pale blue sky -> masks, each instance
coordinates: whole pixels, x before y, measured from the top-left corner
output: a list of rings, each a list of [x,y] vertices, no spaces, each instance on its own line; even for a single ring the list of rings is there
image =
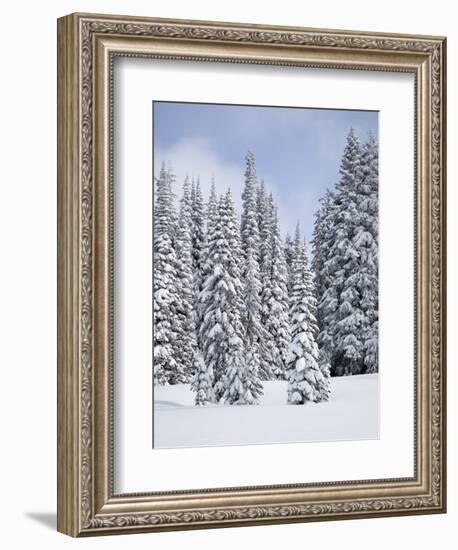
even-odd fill
[[[162,161],[170,162],[178,178],[179,189],[186,174],[195,177],[199,176],[206,199],[213,174],[218,192],[224,192],[230,184],[240,209],[240,194],[243,188],[245,164],[244,157],[249,148],[256,156],[258,179],[264,178],[266,185],[273,193],[278,205],[282,233],[293,232],[298,219],[307,240],[312,237],[314,214],[319,205],[318,201],[328,187],[332,188],[339,177],[339,165],[348,131],[352,126],[362,141],[366,140],[370,131],[377,139],[378,133],[378,112],[320,109],[163,102],[154,102],[154,169],[156,175]]]

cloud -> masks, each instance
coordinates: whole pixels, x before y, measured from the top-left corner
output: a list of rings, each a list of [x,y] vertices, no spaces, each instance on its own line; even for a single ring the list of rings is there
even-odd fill
[[[240,159],[240,163],[234,163],[221,158],[213,149],[210,139],[205,138],[193,137],[180,139],[168,148],[156,147],[154,154],[154,175],[158,176],[162,162],[170,163],[177,177],[175,193],[179,199],[181,195],[181,186],[187,174],[191,178],[200,178],[201,188],[206,202],[210,192],[212,177],[214,177],[217,193],[224,193],[230,186],[237,211],[241,212],[241,197],[244,185],[244,160]],[[289,188],[285,188],[285,182],[278,181],[273,175],[263,172],[262,162],[258,162],[257,170],[258,180],[265,179],[267,190],[272,191],[278,207],[280,226],[283,236],[287,233],[293,234],[298,221],[307,238],[311,238],[311,230],[313,223],[313,213],[317,205],[316,189],[308,186],[305,182],[289,181]]]
[[[159,173],[160,167],[163,161],[168,165],[170,163],[177,177],[177,183],[176,194],[180,197],[182,184],[187,174],[191,178],[200,178],[200,182],[205,201],[207,201],[210,190],[212,177],[214,176],[217,193],[225,193],[227,189],[231,188],[237,210],[240,211],[241,201],[241,195],[244,183],[244,168],[242,163],[237,164],[221,159],[212,149],[210,140],[205,138],[194,137],[190,138],[182,138],[168,148],[156,147],[154,153],[154,173],[156,177]]]

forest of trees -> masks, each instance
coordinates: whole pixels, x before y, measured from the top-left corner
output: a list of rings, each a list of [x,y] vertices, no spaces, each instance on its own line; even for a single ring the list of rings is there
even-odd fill
[[[298,222],[294,236],[282,237],[276,202],[263,180],[257,178],[255,156],[249,151],[246,157],[241,213],[236,212],[230,188],[219,194],[213,180],[209,196],[205,201],[199,182],[185,177],[178,202],[175,192],[178,184],[171,168],[163,164],[155,183],[153,257],[154,385],[190,383],[195,395],[195,404],[257,404],[263,394],[263,381],[287,380],[288,404],[327,401],[330,396],[330,376],[378,372],[378,154],[376,140],[370,136],[366,143],[360,144],[355,132],[350,130],[342,157],[339,180],[333,189],[326,192],[316,213],[311,258]]]

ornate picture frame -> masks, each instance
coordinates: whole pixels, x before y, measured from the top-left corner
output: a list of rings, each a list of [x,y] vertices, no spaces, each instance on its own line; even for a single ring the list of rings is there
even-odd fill
[[[58,19],[58,531],[73,536],[81,536],[373,517],[446,512],[445,358],[446,332],[445,136],[446,42],[444,37],[400,35],[231,23],[85,14],[74,14]],[[113,60],[117,57],[211,61],[234,63],[411,73],[415,80],[415,117],[414,156],[415,200],[414,241],[415,256],[414,475],[408,478],[342,481],[331,479],[325,482],[258,486],[116,494],[113,489],[114,464],[113,433],[113,364],[114,360],[113,327],[113,234],[116,221],[113,211],[113,134]]]

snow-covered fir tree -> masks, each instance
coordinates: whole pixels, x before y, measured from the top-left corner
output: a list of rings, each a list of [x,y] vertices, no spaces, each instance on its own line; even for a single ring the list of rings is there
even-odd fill
[[[264,324],[268,337],[268,352],[271,358],[271,367],[276,379],[282,380],[286,379],[286,361],[289,349],[290,337],[289,315],[288,274],[283,245],[281,238],[277,208],[274,203],[272,194],[269,195],[269,209],[271,213],[271,230],[270,234],[271,244],[270,287],[270,296],[268,302],[267,314],[264,320]]]
[[[224,395],[224,401],[232,403],[243,398],[246,392],[246,366],[244,358],[244,329],[241,317],[240,298],[242,294],[242,286],[237,274],[237,265],[240,259],[234,257],[234,242],[237,238],[237,232],[233,226],[235,219],[232,212],[232,204],[229,208],[230,196],[220,197],[213,222],[209,227],[204,266],[205,279],[199,297],[199,304],[202,315],[202,322],[199,330],[204,362],[214,372],[214,392],[217,403]],[[227,390],[233,383],[237,386],[238,396],[231,390],[229,400]],[[236,383],[236,379],[241,381]]]
[[[254,405],[259,403],[259,399],[263,394],[263,387],[258,374],[258,364],[250,350],[245,350],[244,357],[241,355],[235,355],[233,359],[233,367],[230,366],[227,372],[225,383],[226,390],[222,400],[231,404],[243,404]]]
[[[273,206],[266,193],[264,182],[263,180],[258,188],[257,199],[257,204],[258,222],[260,242],[259,251],[259,259],[261,287],[260,294],[261,308],[260,312],[261,324],[267,332],[261,349],[259,370],[262,380],[273,380],[275,377],[273,368],[275,365],[274,360],[274,344],[273,337],[268,334],[267,324],[271,313],[272,283],[272,226]]]
[[[202,287],[198,298],[199,322],[199,337],[204,363],[213,371],[215,398],[217,402],[224,392],[224,388],[222,379],[227,365],[225,361],[225,353],[228,347],[227,336],[227,330],[234,331],[228,322],[228,327],[224,327],[223,321],[228,321],[227,313],[230,308],[229,287],[227,282],[230,278],[227,268],[230,252],[222,221],[225,217],[223,199],[217,202],[216,193],[212,191],[207,209],[207,244],[204,253],[204,259]],[[221,220],[218,215],[221,209]],[[211,189],[214,191],[214,184]]]
[[[192,251],[193,279],[194,283],[194,319],[196,327],[197,344],[200,346],[199,328],[201,321],[201,317],[199,308],[198,297],[202,287],[204,276],[204,257],[206,246],[206,210],[200,184],[199,177],[196,184],[193,179],[191,188],[192,222],[191,229]],[[216,195],[214,182],[212,182],[212,200],[216,200]]]
[[[196,291],[200,291],[203,268],[203,259],[206,242],[205,209],[203,197],[200,184],[200,179],[198,178],[196,183],[192,182],[191,198],[192,212],[192,224],[191,228],[193,268]]]
[[[234,284],[234,308],[236,312],[236,318],[241,320],[243,328],[245,325],[246,313],[245,309],[243,287],[241,281],[241,277],[243,266],[243,255],[241,245],[240,228],[232,196],[231,190],[229,188],[224,198],[225,207],[227,214],[226,230],[227,240],[232,253],[228,265],[228,269]],[[245,347],[244,352],[244,363],[245,371],[242,380],[244,383],[244,393],[239,396],[238,403],[257,404],[263,393],[263,389],[259,374],[260,370],[257,358],[251,351]],[[231,387],[229,381],[230,377],[226,377],[225,382],[226,390]],[[234,386],[230,392],[230,395],[234,396]],[[237,359],[233,365],[240,365]],[[242,339],[245,340],[244,333]]]
[[[365,373],[374,373],[378,372],[378,320],[375,320],[370,327],[370,330],[366,336],[365,343],[365,354],[364,361],[366,368]]]
[[[304,404],[308,402],[318,402],[329,399],[329,379],[321,370],[319,364],[319,351],[315,336],[318,329],[315,316],[315,299],[312,286],[312,279],[307,256],[305,243],[296,248],[292,267],[293,271],[292,292],[290,298],[291,339],[287,360],[288,404]]]
[[[340,179],[336,186],[339,200],[339,208],[336,213],[334,221],[336,239],[331,251],[340,261],[339,272],[335,274],[334,283],[338,290],[337,321],[335,328],[335,355],[336,371],[346,375],[351,374],[359,374],[363,371],[364,347],[364,340],[363,333],[365,318],[361,307],[360,282],[360,271],[361,263],[358,251],[355,247],[355,238],[360,226],[360,220],[358,188],[361,176],[361,145],[353,129],[349,132],[340,168]]]
[[[195,292],[192,249],[192,216],[191,185],[187,175],[183,184],[176,235],[177,279],[177,287],[178,301],[175,313],[175,321],[179,337],[177,341],[178,354],[177,359],[182,365],[185,377],[184,382],[189,382],[193,374],[193,362],[197,349],[194,308],[195,304]]]
[[[331,385],[330,381],[331,375],[331,367],[328,356],[321,350],[319,348],[318,361],[319,367],[323,377],[319,379],[318,385],[321,397],[320,401],[329,401],[331,394]]]
[[[204,304],[200,298],[200,294],[203,288],[205,282],[209,276],[213,267],[208,251],[209,241],[210,235],[214,235],[218,209],[218,198],[216,192],[216,186],[214,177],[212,177],[209,198],[205,208],[204,216],[205,228],[205,245],[203,249],[200,263],[199,288],[196,294],[196,298],[195,315],[199,348],[202,349],[201,334],[201,327],[203,322],[204,308]]]
[[[201,352],[196,352],[193,359],[193,369],[195,373],[192,380],[191,389],[196,393],[195,398],[195,406],[203,406],[211,404],[215,402],[215,398],[213,389],[214,381],[213,373],[211,367],[205,364],[200,353]]]
[[[313,248],[313,254],[312,267],[314,275],[314,279],[317,296],[322,296],[325,290],[329,286],[330,280],[330,275],[328,272],[326,262],[330,257],[330,253],[334,240],[334,205],[335,203],[333,194],[328,188],[319,201],[321,206],[315,213],[315,217],[312,244]],[[319,312],[317,318],[321,327]]]
[[[320,332],[318,340],[323,356],[330,362],[332,375],[352,374],[357,365],[361,364],[361,351],[363,345],[358,327],[361,319],[356,307],[354,313],[352,303],[358,298],[349,289],[347,293],[343,294],[347,276],[351,275],[348,267],[354,268],[351,256],[352,249],[351,243],[357,208],[357,182],[360,175],[360,143],[352,128],[348,134],[340,168],[340,179],[332,196],[327,204],[329,231],[320,233],[320,242],[316,239],[315,248],[320,248],[320,257],[315,259],[317,266],[321,261],[321,267],[317,273],[317,287],[320,292],[318,306],[318,317],[320,321]],[[352,319],[344,319],[352,313],[356,314]]]
[[[224,404],[235,405],[233,404],[240,405],[251,404],[249,400],[250,398],[247,390],[246,379],[247,372],[246,359],[244,356],[243,351],[237,346],[229,358],[228,358],[226,371],[224,377],[224,392],[222,396],[222,401]]]
[[[225,224],[224,231],[230,252],[227,263],[227,268],[233,284],[233,300],[234,314],[241,322],[242,330],[245,324],[245,316],[244,291],[242,282],[243,260],[243,255],[241,243],[240,226],[234,203],[231,189],[228,189],[222,200],[225,208]],[[242,341],[245,333],[241,333]]]
[[[287,233],[284,242],[284,253],[287,269],[287,284],[288,292],[292,291],[291,290],[292,282],[292,262],[294,250],[293,240],[290,235],[291,234]]]
[[[216,221],[217,212],[218,208],[218,198],[217,198],[215,181],[214,177],[212,177],[210,193],[208,202],[206,206],[206,225],[207,233],[211,232],[214,229],[214,225]]]
[[[170,164],[167,169],[164,162],[162,162],[159,177],[155,179],[156,187],[154,197],[154,229],[158,229],[163,234],[167,233],[173,246],[174,244],[177,215],[175,207],[175,202],[176,196],[174,193],[173,188],[176,178]]]
[[[257,210],[257,183],[255,157],[250,150],[246,156],[245,184],[242,196],[241,240],[244,257],[244,268],[242,274],[242,278],[244,282],[244,300],[246,309],[245,322],[245,344],[251,353],[251,368],[254,370],[262,368],[261,359],[265,353],[263,349],[266,339],[266,334],[261,322],[261,278],[259,260],[260,241]],[[263,379],[267,379],[271,373],[259,372]]]
[[[294,237],[291,246],[291,271],[292,275],[291,279],[292,279],[291,283],[294,284],[294,278],[296,274],[295,271],[295,267],[297,267],[297,259],[301,257],[302,252],[303,242],[303,238],[301,234],[300,225],[298,221],[295,228]],[[291,289],[292,291],[292,284]]]
[[[334,192],[327,192],[316,216],[314,235],[314,266],[318,299],[317,316],[320,328],[319,341],[321,362],[330,366],[333,375],[346,375],[377,371],[378,307],[378,236],[377,232],[378,188],[377,145],[372,137],[362,148],[354,131],[350,130],[341,162],[339,181]]]
[[[260,399],[264,393],[263,385],[259,373],[259,368],[258,363],[251,351],[246,349],[245,351],[247,372],[246,385],[246,391],[244,397],[245,402],[248,404],[259,404]]]
[[[256,207],[260,244],[258,258],[261,274],[268,263],[271,253],[270,249],[271,245],[270,240],[270,223],[268,205],[268,199],[264,179],[262,179],[256,190]]]
[[[174,229],[173,222],[175,216],[170,181],[170,175],[163,163],[159,177],[156,181],[156,187],[154,211],[154,235],[153,242],[154,264],[153,305],[154,328],[153,333],[153,365],[154,383],[161,385],[179,383],[185,381],[186,377],[183,366],[178,357],[177,342],[179,338],[179,332],[176,325],[176,312],[179,299],[178,288],[177,263],[173,242]]]
[[[360,223],[355,234],[354,243],[355,248],[359,251],[361,271],[360,285],[361,307],[365,314],[364,333],[364,370],[369,373],[378,372],[378,147],[373,135],[369,135],[367,142],[363,146],[361,156],[361,181],[359,187],[359,205]]]
[[[320,200],[321,205],[315,214],[315,219],[313,237],[313,255],[312,268],[314,275],[314,282],[317,299],[317,319],[319,330],[318,341],[320,350],[319,359],[320,367],[325,374],[331,372],[331,363],[334,356],[334,335],[337,318],[336,310],[337,306],[337,289],[331,284],[336,268],[339,264],[335,262],[336,258],[331,253],[334,243],[334,213],[335,203],[334,194],[327,189],[325,194]]]

